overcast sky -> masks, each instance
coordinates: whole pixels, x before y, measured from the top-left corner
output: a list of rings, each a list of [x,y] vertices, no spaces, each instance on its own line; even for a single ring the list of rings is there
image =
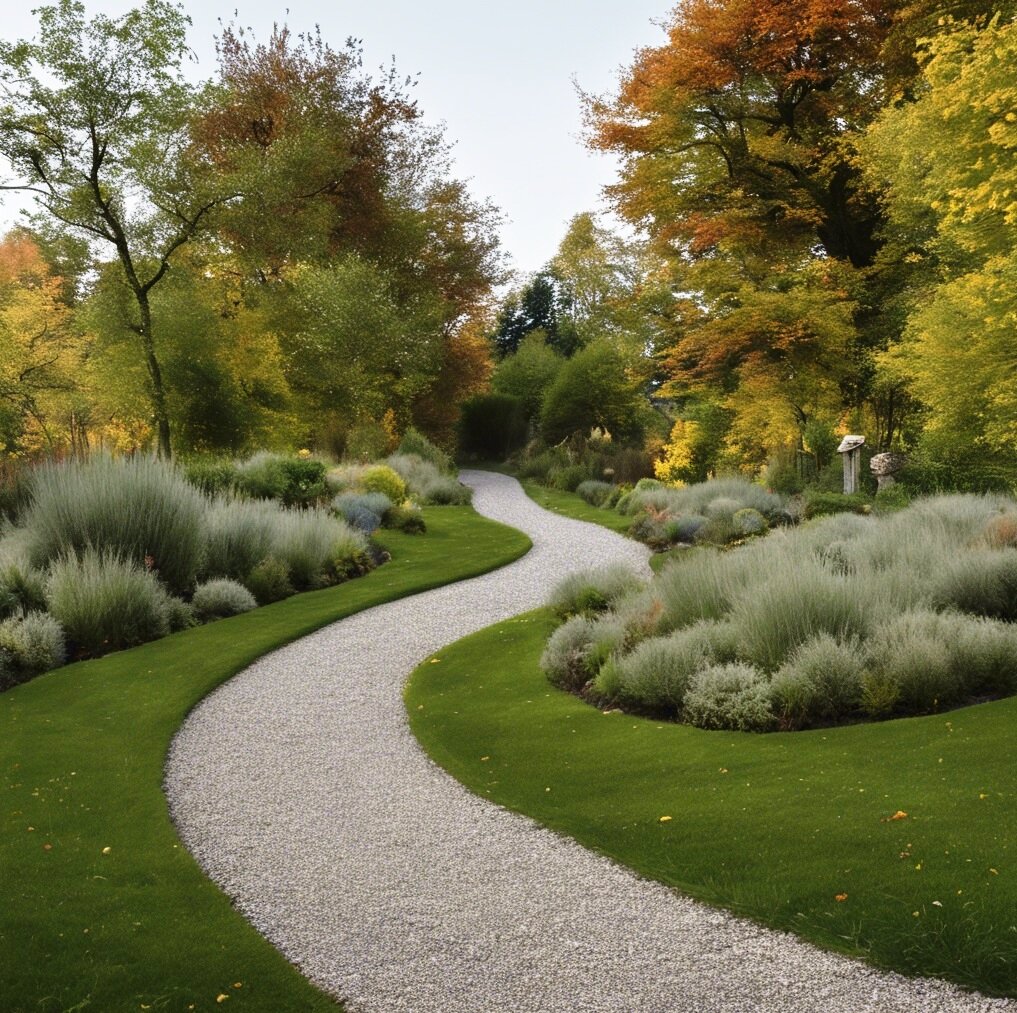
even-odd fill
[[[320,25],[324,39],[338,49],[349,35],[363,40],[366,68],[372,70],[395,59],[399,74],[420,75],[416,95],[428,123],[446,122],[448,138],[455,142],[457,174],[470,180],[473,194],[492,199],[506,217],[501,241],[520,271],[536,271],[552,256],[573,214],[602,208],[600,189],[615,177],[614,159],[586,151],[581,140],[581,110],[572,79],[588,92],[613,91],[621,69],[630,64],[635,49],[663,41],[663,31],[654,23],[666,17],[672,0],[515,0],[513,4],[455,0],[341,0],[325,5],[295,0],[287,8],[260,1],[249,3],[185,0],[184,7],[194,22],[188,38],[199,62],[187,71],[197,79],[211,77],[215,70],[213,36],[239,5],[241,23],[254,29],[256,39],[266,38],[274,21],[285,21],[295,33]],[[8,40],[33,36],[36,24],[29,5],[9,5],[0,24],[0,34]],[[116,16],[138,4],[129,2],[85,0],[87,10]],[[6,228],[26,200],[19,195],[5,194],[1,220]]]

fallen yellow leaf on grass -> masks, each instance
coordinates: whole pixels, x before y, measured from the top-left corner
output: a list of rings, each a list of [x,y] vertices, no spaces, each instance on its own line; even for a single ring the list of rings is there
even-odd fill
[[[902,820],[908,818],[908,813],[904,811],[898,810],[890,817],[890,821],[895,821]]]
[[[835,896],[835,901],[842,902],[846,901],[848,897],[848,893],[840,893]]]
[[[220,993],[216,998],[216,1002],[220,1004],[229,999],[229,995],[224,993]]]
[[[668,815],[663,816],[659,817],[659,822],[663,823],[671,821],[672,817]]]
[[[111,853],[112,848],[108,846],[103,848],[101,852],[103,855],[107,855]]]

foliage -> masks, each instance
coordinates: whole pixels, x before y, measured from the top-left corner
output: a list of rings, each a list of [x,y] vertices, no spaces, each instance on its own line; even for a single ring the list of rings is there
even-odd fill
[[[367,535],[371,535],[381,526],[384,519],[393,508],[393,502],[383,493],[364,493],[348,492],[337,495],[332,501],[331,508],[349,524]]]
[[[188,482],[210,496],[225,494],[232,490],[236,477],[237,465],[232,459],[206,455],[197,457],[191,457],[181,462],[181,469]]]
[[[501,460],[523,445],[527,437],[527,421],[524,403],[517,397],[499,393],[476,395],[463,404],[460,425],[459,446],[464,453],[478,455],[483,458]]]
[[[593,620],[584,615],[575,615],[557,628],[551,636],[540,659],[540,666],[552,684],[567,690],[579,690],[597,673],[592,667],[590,656],[596,624]]]
[[[500,361],[492,376],[492,386],[495,392],[516,398],[521,402],[528,420],[538,419],[546,391],[556,378],[563,363],[562,357],[547,344],[545,332],[537,330],[531,332],[523,339],[514,353],[506,356]]]
[[[426,523],[420,510],[411,506],[398,506],[391,509],[385,525],[408,534],[423,534],[426,530]]]
[[[243,583],[254,597],[259,605],[266,605],[293,596],[295,590],[289,579],[289,567],[284,561],[274,556],[268,556],[256,565],[245,578]]]
[[[401,503],[406,497],[406,483],[398,472],[388,465],[373,465],[365,470],[360,479],[360,483],[366,491],[383,494],[394,504]]]
[[[451,457],[443,450],[412,426],[409,426],[403,435],[397,448],[397,454],[402,455],[412,455],[434,466],[441,474],[452,474],[455,470]]]
[[[362,534],[321,508],[313,508],[303,511],[288,511],[280,513],[271,548],[271,555],[283,561],[288,567],[290,580],[296,589],[303,590],[325,586],[364,564],[366,540]]]
[[[206,577],[225,577],[243,581],[254,567],[269,554],[279,521],[280,510],[276,503],[238,498],[220,498],[209,503],[205,516],[206,549],[200,573]]]
[[[171,590],[180,591],[190,589],[204,553],[205,498],[170,464],[140,455],[126,460],[97,456],[83,462],[71,461],[40,466],[32,475],[32,501],[23,521],[29,537],[29,553],[33,565],[42,566],[69,552],[82,554],[86,549],[113,552],[155,572]]]
[[[325,482],[326,466],[320,461],[261,451],[235,465],[233,482],[236,489],[246,495],[266,499],[277,499],[286,505],[307,505],[320,501],[328,493]]]
[[[822,632],[799,645],[773,676],[770,691],[774,709],[784,727],[796,729],[826,723],[834,724],[848,720],[860,709],[865,660],[861,642],[853,639],[839,639],[827,632]]]
[[[162,0],[150,0],[116,20],[101,15],[86,21],[82,4],[61,0],[57,5],[40,8],[38,40],[0,45],[0,72],[6,85],[8,113],[0,130],[0,151],[10,161],[20,188],[32,191],[40,210],[63,229],[109,244],[116,252],[121,280],[132,295],[131,311],[122,324],[136,334],[144,360],[161,455],[171,453],[167,395],[154,339],[150,294],[167,275],[176,252],[207,229],[212,214],[235,195],[220,179],[206,172],[201,161],[187,158],[193,97],[179,70],[187,48],[184,36],[187,20],[179,8]]]
[[[575,491],[579,495],[592,506],[603,506],[615,487],[609,483],[597,480],[585,480],[578,485]]]
[[[250,590],[237,582],[226,578],[219,578],[199,584],[195,589],[191,604],[196,618],[203,623],[240,614],[256,608],[258,603]]]
[[[546,391],[540,415],[541,434],[546,441],[554,443],[577,433],[585,434],[597,427],[621,441],[638,438],[644,430],[643,405],[637,382],[627,376],[625,359],[606,342],[597,342],[583,349],[563,364]]]
[[[400,452],[390,456],[386,463],[402,477],[409,493],[418,503],[434,505],[459,505],[468,504],[472,499],[472,491],[451,475],[441,471],[432,461],[424,459],[413,453]]]
[[[42,571],[32,569],[27,563],[11,559],[0,563],[0,618],[13,614],[31,612],[45,609],[45,577]]]

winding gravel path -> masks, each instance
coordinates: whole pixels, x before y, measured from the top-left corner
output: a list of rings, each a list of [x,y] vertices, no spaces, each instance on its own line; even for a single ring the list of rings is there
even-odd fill
[[[973,997],[945,984],[885,974],[695,903],[469,793],[424,756],[407,727],[401,693],[406,676],[423,658],[468,633],[539,605],[560,574],[614,559],[647,569],[645,548],[600,528],[558,517],[535,506],[512,478],[467,471],[478,511],[526,531],[535,544],[528,556],[494,573],[360,613],[259,660],[204,701],[184,723],[170,753],[165,784],[174,818],[186,846],[244,914],[317,985],[346,1001],[350,1010],[416,1013],[608,1013],[775,1011],[809,1013],[1017,1011],[1017,1003]]]

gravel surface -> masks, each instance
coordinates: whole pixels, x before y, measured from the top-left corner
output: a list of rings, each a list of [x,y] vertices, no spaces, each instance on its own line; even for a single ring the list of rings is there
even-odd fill
[[[524,559],[491,574],[362,612],[265,657],[212,694],[192,713],[173,742],[165,786],[179,834],[198,861],[256,927],[317,985],[345,1001],[350,1011],[404,1011],[408,1013],[608,1013],[791,1011],[830,1013],[1017,1010],[1017,1003],[971,995],[940,982],[883,973],[691,901],[469,793],[425,757],[407,727],[401,693],[409,671],[436,650],[467,634],[543,603],[550,584],[569,571],[620,559],[648,573],[645,548],[599,527],[561,518],[534,505],[510,477],[466,471],[478,511],[526,531],[535,547]]]

